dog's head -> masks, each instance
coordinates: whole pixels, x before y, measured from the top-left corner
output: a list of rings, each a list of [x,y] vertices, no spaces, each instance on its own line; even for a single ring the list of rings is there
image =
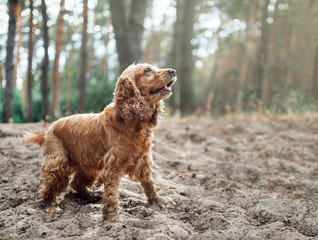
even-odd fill
[[[175,69],[159,69],[149,64],[132,64],[120,75],[115,89],[114,98],[116,113],[119,116],[124,120],[126,124],[132,124],[138,121],[156,123],[157,118],[160,113],[161,100],[169,97],[173,93],[171,88],[177,78]]]

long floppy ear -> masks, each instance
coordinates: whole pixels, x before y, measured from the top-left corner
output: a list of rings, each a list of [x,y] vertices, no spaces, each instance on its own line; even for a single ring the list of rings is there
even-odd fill
[[[153,127],[155,127],[159,122],[161,118],[161,116],[164,112],[164,103],[161,99],[160,101],[156,103],[155,108],[154,115],[153,113],[152,119]]]
[[[127,124],[132,124],[140,120],[145,118],[151,114],[151,110],[142,97],[138,88],[137,88],[133,79],[131,76],[121,76],[118,80],[115,90],[114,97],[116,115],[121,117],[125,122]]]

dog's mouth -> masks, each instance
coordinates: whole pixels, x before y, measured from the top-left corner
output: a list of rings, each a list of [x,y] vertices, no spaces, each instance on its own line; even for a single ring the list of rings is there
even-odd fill
[[[169,83],[158,89],[152,90],[151,89],[150,94],[154,95],[155,94],[159,93],[170,94],[172,91],[171,86],[172,88],[172,86],[175,82],[175,78],[173,78]]]

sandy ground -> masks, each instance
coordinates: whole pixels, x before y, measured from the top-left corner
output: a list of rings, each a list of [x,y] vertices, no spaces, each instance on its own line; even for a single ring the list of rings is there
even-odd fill
[[[318,239],[318,117],[302,117],[291,120],[279,118],[256,120],[221,119],[217,120],[206,119],[170,120],[163,121],[156,131],[154,153],[154,177],[158,193],[162,196],[171,198],[176,204],[174,208],[158,209],[147,204],[145,196],[139,183],[123,178],[120,185],[120,207],[121,223],[101,222],[102,203],[83,205],[69,189],[61,203],[62,214],[46,212],[38,195],[40,167],[43,157],[41,149],[36,145],[27,145],[23,143],[22,130],[37,132],[45,130],[49,125],[41,123],[18,125],[0,125],[0,238],[9,239],[164,239]]]

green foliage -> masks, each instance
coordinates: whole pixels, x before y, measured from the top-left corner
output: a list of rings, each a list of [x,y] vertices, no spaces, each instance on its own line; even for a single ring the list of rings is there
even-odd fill
[[[232,69],[227,70],[224,75],[225,80],[226,79],[229,78],[233,76],[234,78],[238,78],[240,74],[240,71],[239,70],[235,68],[230,68]]]
[[[188,105],[195,114],[202,112],[213,116],[244,111],[250,113],[267,111],[280,114],[292,112],[318,111],[318,103],[311,99],[308,89],[312,82],[314,51],[316,44],[317,31],[310,31],[316,24],[316,10],[310,9],[311,3],[299,1],[284,1],[284,7],[279,7],[279,1],[269,1],[267,22],[269,30],[262,33],[262,15],[266,10],[264,1],[232,0],[228,1],[205,1],[196,4],[201,6],[196,11],[194,33],[191,40],[193,59],[203,62],[203,66],[197,68],[192,64],[194,70],[191,76],[191,84],[181,88],[185,80],[180,77],[183,70],[177,68],[176,63],[181,60],[176,56],[174,41],[177,37],[176,17],[165,13],[159,22],[153,14],[155,5],[147,5],[147,21],[152,24],[145,24],[145,34],[142,39],[145,44],[145,58],[147,62],[163,67],[175,67],[180,78],[173,88],[174,105],[171,100],[166,100],[166,105],[174,111],[178,110],[187,99],[192,99]],[[117,76],[118,58],[116,54],[114,30],[111,26],[109,4],[96,0],[89,8],[93,16],[90,21],[94,26],[88,34],[88,67],[89,75],[86,86],[86,112],[99,112],[112,101]],[[83,16],[68,9],[64,12],[63,43],[59,68],[60,74],[60,105],[61,117],[78,113],[79,95],[80,52],[82,24],[75,24]],[[32,95],[33,121],[40,121],[42,100],[41,91],[41,68],[43,53],[36,51],[43,46],[40,11],[34,14],[40,18],[36,31],[35,55],[32,69],[33,78]],[[56,29],[56,14],[49,11],[50,61],[48,74],[49,106],[52,100],[52,81],[53,63],[52,59]],[[25,78],[27,74],[21,75],[26,67],[28,16],[28,5],[22,4],[23,33],[19,74],[19,78]],[[27,105],[22,107],[22,90],[15,89],[13,102],[14,122],[25,122]],[[259,56],[262,36],[267,36],[267,58],[261,61]],[[0,45],[0,61],[3,66],[2,75],[4,79],[5,53],[5,46]],[[68,82],[70,78],[70,109],[66,109]],[[3,90],[0,86],[0,116],[3,108]],[[59,2],[46,3],[54,9],[58,9]],[[181,96],[181,91],[190,89],[188,96]],[[5,44],[6,34],[1,34],[0,39]],[[219,18],[220,25],[209,24]],[[176,1],[171,1],[171,6],[176,6]],[[259,78],[257,73],[262,73],[263,77]],[[124,3],[130,5],[131,0]],[[106,58],[108,65],[103,63]],[[70,59],[71,48],[73,53]]]
[[[87,83],[86,94],[86,112],[99,112],[103,110],[105,106],[111,102],[113,98],[113,94],[115,86],[115,81],[110,81],[105,77],[104,80],[96,81],[96,79],[91,80]],[[79,99],[79,90],[77,86],[76,87],[77,83],[73,81],[72,84],[70,99],[70,113],[66,113],[66,89],[62,89],[61,94],[61,113],[63,117],[69,114],[74,114],[78,113]]]
[[[103,110],[105,106],[111,102],[113,98],[113,94],[115,86],[115,82],[113,81],[98,81],[96,82],[90,82],[87,87],[87,89],[86,108],[88,112],[99,112]]]
[[[24,121],[23,113],[22,109],[21,92],[20,90],[15,89],[14,93],[13,104],[13,122],[16,123],[23,123]],[[1,88],[0,95],[1,102],[0,103],[0,116],[1,116],[2,116],[3,106],[2,101],[3,103],[3,99],[4,89]],[[2,118],[0,117],[0,123],[1,121],[2,123]]]
[[[225,10],[226,13],[230,16],[235,18],[238,13],[241,9],[241,4],[242,6],[243,2],[242,0],[231,0],[229,5],[227,6],[226,4],[227,8]]]
[[[15,89],[13,103],[13,119],[14,123],[22,123],[24,122],[23,117],[22,105],[21,96],[21,91]]]
[[[4,89],[2,87],[0,83],[0,123],[2,121],[2,117],[3,107],[3,99],[4,101],[3,97],[4,93]]]
[[[290,91],[287,102],[287,109],[292,112],[301,113],[303,113],[309,111],[316,111],[318,110],[317,105],[318,107],[318,103],[313,102],[313,101],[301,91],[299,89],[295,89],[291,91]]]
[[[110,81],[104,77],[104,79],[99,81],[92,80],[87,83],[86,102],[86,112],[99,112],[103,110],[105,106],[111,102],[113,98],[113,94],[116,82],[114,81]],[[40,81],[37,80],[33,82],[32,97],[32,109],[33,107],[32,116],[32,121],[37,122],[41,121],[41,116],[42,100],[40,88]],[[26,118],[26,113],[23,113],[22,106],[22,100],[21,98],[22,94],[22,90],[15,89],[14,95],[13,106],[13,123],[24,123]],[[78,111],[78,107],[79,91],[76,87],[76,82],[73,81],[72,84],[70,100],[70,114],[76,114]],[[61,102],[60,107],[62,116],[66,116],[66,90],[64,85],[62,83],[61,88]],[[2,114],[3,106],[2,102],[4,89],[1,89],[0,94],[1,103],[0,106],[0,117]]]

